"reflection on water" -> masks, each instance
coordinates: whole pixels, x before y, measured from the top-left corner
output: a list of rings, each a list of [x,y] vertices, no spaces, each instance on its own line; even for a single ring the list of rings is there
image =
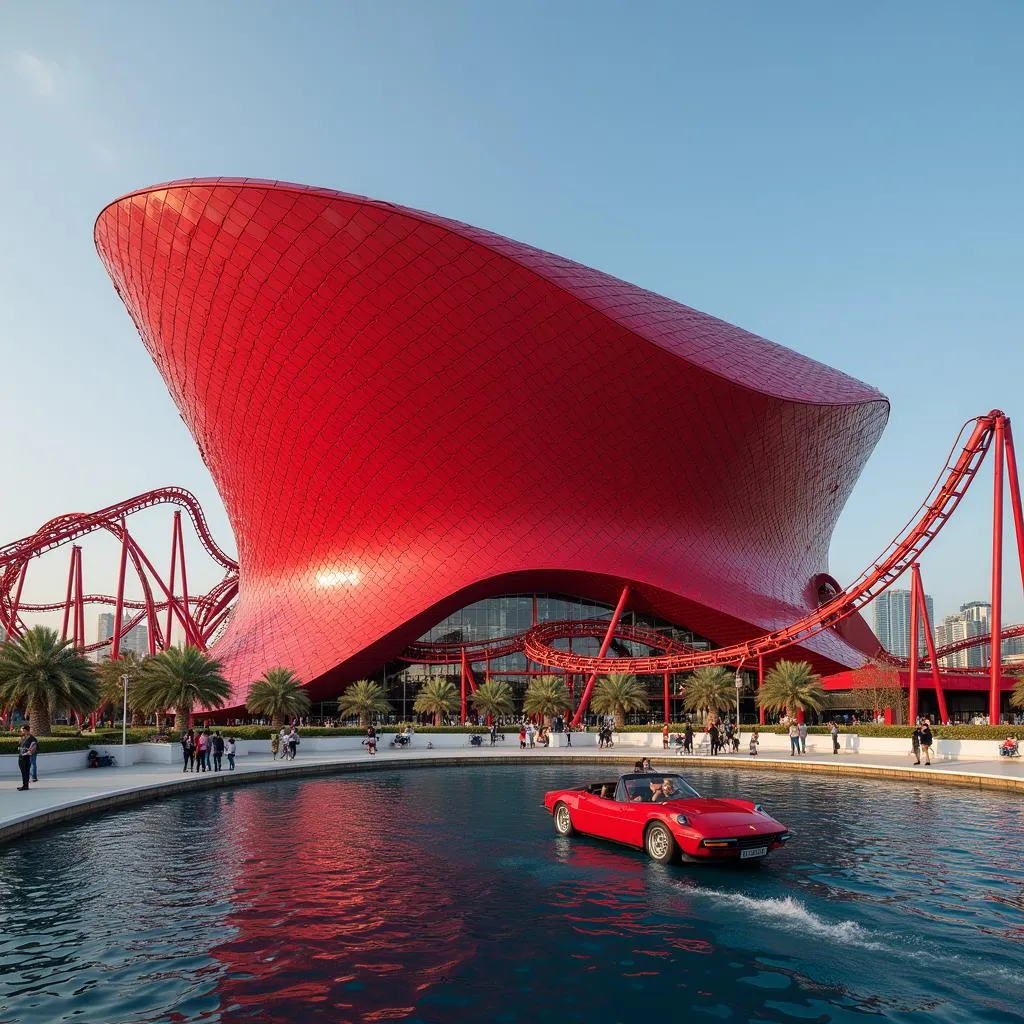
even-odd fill
[[[584,780],[594,769],[532,766],[394,772],[329,780],[284,782],[175,799],[24,839],[0,856],[0,1021],[549,1021],[628,1021],[663,1014],[741,1020],[853,1021],[868,1012],[899,1020],[925,1012],[931,1021],[1000,1021],[1016,1015],[1024,937],[1024,879],[1018,865],[1024,803],[965,791],[732,771],[695,772],[693,782],[706,796],[740,792],[762,801],[799,835],[794,843],[756,871],[657,866],[638,853],[587,840],[557,838],[539,802],[545,789]]]

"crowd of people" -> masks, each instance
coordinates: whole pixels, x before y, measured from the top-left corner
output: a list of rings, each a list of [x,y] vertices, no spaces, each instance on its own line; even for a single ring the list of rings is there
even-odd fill
[[[179,742],[183,753],[183,773],[194,772],[221,771],[223,767],[223,758],[227,756],[228,770],[235,770],[236,740],[231,736],[224,737],[218,729],[212,732],[207,728],[198,731],[190,728],[182,734]]]

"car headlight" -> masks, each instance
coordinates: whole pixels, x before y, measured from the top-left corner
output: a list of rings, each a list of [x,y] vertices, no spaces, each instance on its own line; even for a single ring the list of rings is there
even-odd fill
[[[681,826],[686,826],[690,825],[688,817],[684,814],[676,814],[676,820]]]

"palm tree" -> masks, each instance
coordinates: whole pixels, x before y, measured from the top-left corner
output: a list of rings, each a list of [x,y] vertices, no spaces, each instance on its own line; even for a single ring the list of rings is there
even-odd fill
[[[106,659],[96,667],[99,686],[99,700],[100,706],[112,705],[116,711],[122,708],[124,693],[122,678],[125,674],[129,677],[128,690],[128,707],[131,714],[131,727],[144,725],[144,710],[139,704],[136,688],[144,670],[145,659],[137,656],[135,652],[130,650],[122,653],[117,661]]]
[[[453,712],[459,705],[459,696],[453,683],[445,678],[431,678],[424,683],[416,697],[413,708],[416,713],[433,715],[435,725],[439,725],[443,715]]]
[[[73,713],[89,714],[96,706],[99,694],[93,665],[67,640],[61,640],[55,631],[43,626],[34,626],[21,637],[10,638],[0,645],[0,705],[27,708],[31,728],[36,736],[51,736],[51,716],[54,711],[66,709]]]
[[[499,717],[513,714],[515,709],[512,691],[508,683],[499,680],[486,682],[480,685],[470,699],[475,710],[480,714],[493,720]]]
[[[814,673],[809,663],[805,661],[795,662],[781,659],[767,674],[757,696],[757,703],[770,713],[784,712],[791,717],[796,716],[798,710],[819,710],[824,706],[826,698],[818,675]]]
[[[1024,673],[1020,673],[1016,675],[1016,681],[1010,697],[1010,703],[1015,707],[1024,707]]]
[[[223,707],[230,693],[230,686],[221,674],[221,663],[193,646],[182,649],[171,647],[146,659],[143,673],[136,687],[140,706],[147,711],[157,711],[172,707],[175,712],[177,730],[188,729],[192,708],[196,703],[209,710]]]
[[[684,705],[686,711],[704,713],[706,717],[716,714],[719,710],[728,709],[734,699],[734,677],[724,666],[700,666],[686,679]]]
[[[383,686],[377,682],[365,680],[355,681],[343,692],[338,701],[339,714],[346,717],[358,714],[360,727],[367,728],[372,716],[386,714],[392,711],[392,705],[387,701]]]
[[[620,729],[625,725],[625,714],[631,711],[643,711],[648,709],[649,705],[645,691],[634,675],[626,673],[612,673],[598,681],[593,691],[590,703],[591,708],[598,714],[613,714],[616,727]]]
[[[545,726],[550,726],[552,716],[571,707],[571,700],[563,677],[550,675],[531,678],[524,696],[523,707],[524,714],[529,715],[542,715]]]
[[[266,670],[261,678],[250,685],[246,699],[247,710],[254,715],[270,717],[272,726],[279,727],[285,724],[286,718],[298,718],[308,713],[310,709],[310,700],[302,682],[293,671],[283,667],[277,667]]]

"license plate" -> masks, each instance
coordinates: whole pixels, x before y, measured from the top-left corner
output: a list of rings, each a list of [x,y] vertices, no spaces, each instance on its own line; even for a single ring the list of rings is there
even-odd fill
[[[766,856],[768,852],[768,846],[752,848],[741,850],[740,853],[740,859],[756,858]]]

